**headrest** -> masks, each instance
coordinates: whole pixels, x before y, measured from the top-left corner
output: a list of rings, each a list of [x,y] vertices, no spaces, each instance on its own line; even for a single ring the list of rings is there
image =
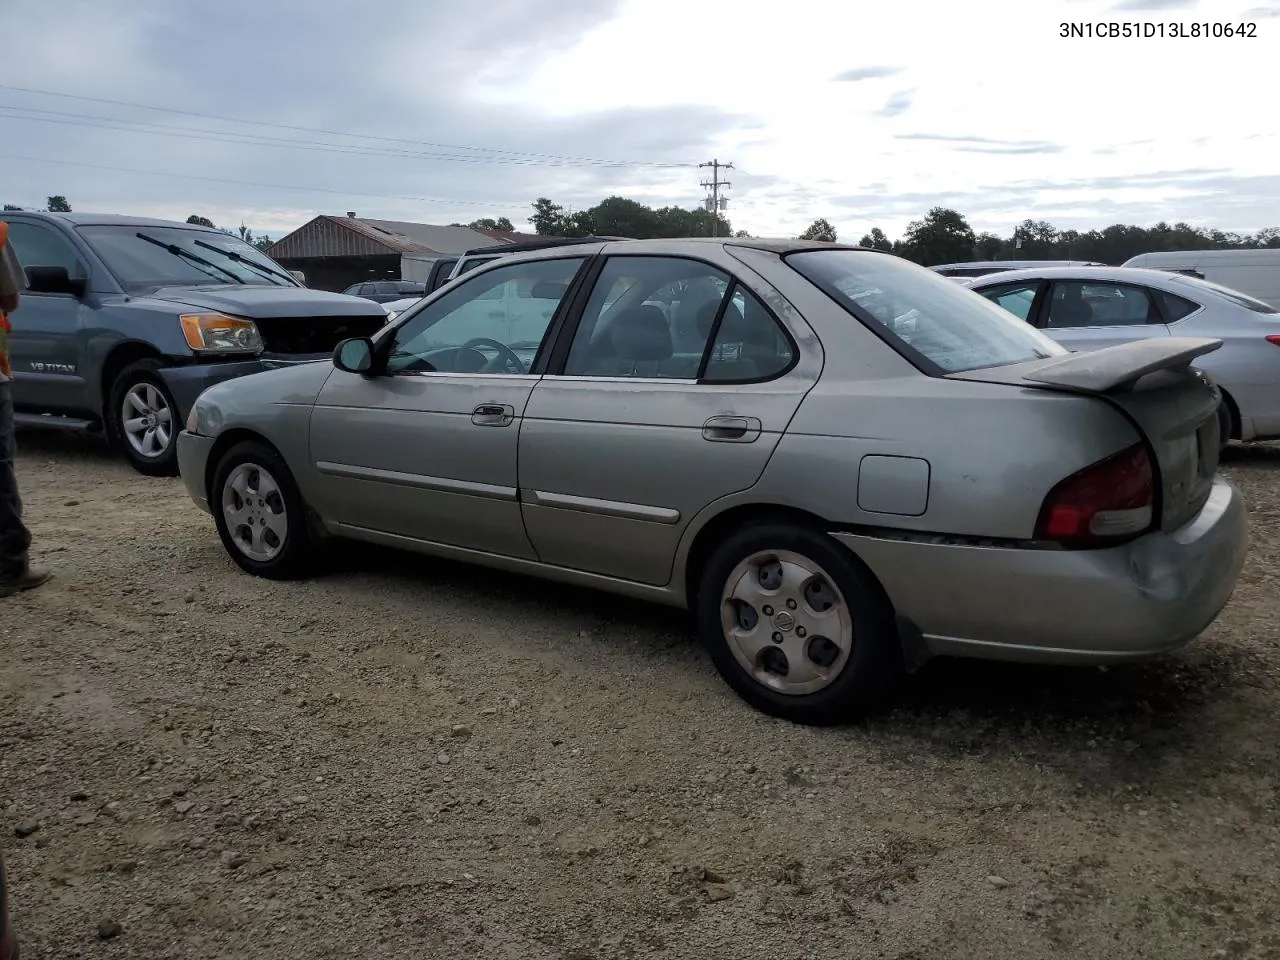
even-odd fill
[[[663,311],[656,306],[647,305],[630,308],[618,315],[611,324],[609,335],[616,357],[634,361],[662,361],[670,358],[674,351],[670,327]]]

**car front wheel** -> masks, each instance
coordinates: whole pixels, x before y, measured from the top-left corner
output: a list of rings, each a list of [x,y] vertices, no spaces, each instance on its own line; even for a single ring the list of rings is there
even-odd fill
[[[126,366],[113,381],[108,402],[107,416],[110,435],[137,471],[150,476],[171,476],[177,473],[176,438],[181,427],[176,403],[159,375],[162,364],[154,359],[145,359]]]
[[[823,532],[787,522],[768,522],[749,525],[724,540],[705,565],[695,603],[700,632],[720,674],[746,702],[769,714],[797,722],[818,725],[855,720],[891,703],[905,673],[901,648],[891,608],[871,574],[845,548]]]
[[[221,541],[233,560],[245,571],[269,579],[296,579],[310,572],[314,548],[307,521],[305,504],[288,467],[278,453],[267,444],[257,441],[245,441],[230,448],[218,463],[210,490],[210,506]]]

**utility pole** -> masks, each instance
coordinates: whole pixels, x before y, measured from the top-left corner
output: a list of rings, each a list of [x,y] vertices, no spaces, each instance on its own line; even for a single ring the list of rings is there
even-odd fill
[[[713,215],[711,226],[712,236],[718,236],[718,229],[719,213],[721,208],[720,189],[732,186],[729,182],[720,179],[720,171],[733,169],[733,163],[721,163],[714,158],[712,161],[700,163],[699,168],[711,168],[713,172],[710,180],[703,180],[700,185],[711,190],[710,208]]]

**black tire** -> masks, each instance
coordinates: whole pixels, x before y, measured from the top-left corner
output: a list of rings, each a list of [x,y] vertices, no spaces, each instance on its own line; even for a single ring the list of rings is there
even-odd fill
[[[1217,410],[1217,415],[1220,432],[1220,451],[1225,450],[1231,439],[1233,428],[1233,418],[1230,407],[1224,393]]]
[[[694,603],[699,632],[720,675],[747,703],[772,716],[810,725],[826,725],[854,721],[892,704],[905,678],[904,659],[892,609],[871,574],[848,550],[822,531],[785,521],[756,522],[735,532],[716,548],[701,573]],[[852,644],[843,665],[825,687],[810,693],[782,693],[760,681],[737,658],[726,635],[721,598],[736,567],[756,554],[774,552],[795,553],[822,571],[843,596],[852,626]],[[807,650],[813,650],[811,636]],[[797,626],[795,636],[803,636]]]
[[[250,440],[236,444],[225,453],[216,466],[209,492],[209,502],[219,536],[228,554],[246,572],[268,579],[279,580],[300,579],[312,572],[316,548],[308,522],[308,509],[287,465],[277,452],[264,442]],[[264,494],[265,505],[256,506],[257,516],[248,518],[249,524],[235,531],[231,529],[224,504],[228,482],[240,466],[249,468],[241,474],[264,473],[272,479],[279,494]],[[259,559],[249,555],[239,542],[239,538],[251,534],[254,520],[262,530],[261,520],[268,511],[273,515],[283,514],[285,532],[283,538],[277,538],[279,549],[272,556]]]
[[[121,451],[138,472],[151,476],[175,476],[178,472],[177,449],[177,437],[182,427],[176,402],[158,372],[164,366],[158,359],[143,359],[130,364],[120,371],[112,383],[108,396],[105,419],[110,442]],[[158,454],[149,457],[134,447],[126,433],[124,410],[127,395],[139,388],[151,388],[168,409],[168,442]]]

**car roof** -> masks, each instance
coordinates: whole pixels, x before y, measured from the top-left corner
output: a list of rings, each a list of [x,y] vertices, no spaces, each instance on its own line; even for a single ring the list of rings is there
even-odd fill
[[[697,255],[701,251],[713,246],[748,248],[776,253],[780,255],[808,250],[844,250],[870,254],[892,256],[889,252],[851,245],[781,238],[686,237],[682,238],[628,239],[566,244],[541,245],[531,250],[506,254],[501,257],[502,261],[517,260],[547,259],[566,256],[590,256],[606,251],[612,254],[633,251],[637,253]]]
[[[975,289],[996,285],[1039,279],[1112,281],[1161,285],[1176,281],[1178,275],[1165,270],[1130,267],[1078,267],[1050,267],[1002,271],[973,278],[970,286]]]
[[[7,211],[6,213],[19,216],[26,215],[48,220],[59,220],[75,226],[105,225],[181,228],[198,231],[218,232],[202,225],[160,219],[114,214],[102,214],[73,212],[69,213],[62,213],[42,211]]]

